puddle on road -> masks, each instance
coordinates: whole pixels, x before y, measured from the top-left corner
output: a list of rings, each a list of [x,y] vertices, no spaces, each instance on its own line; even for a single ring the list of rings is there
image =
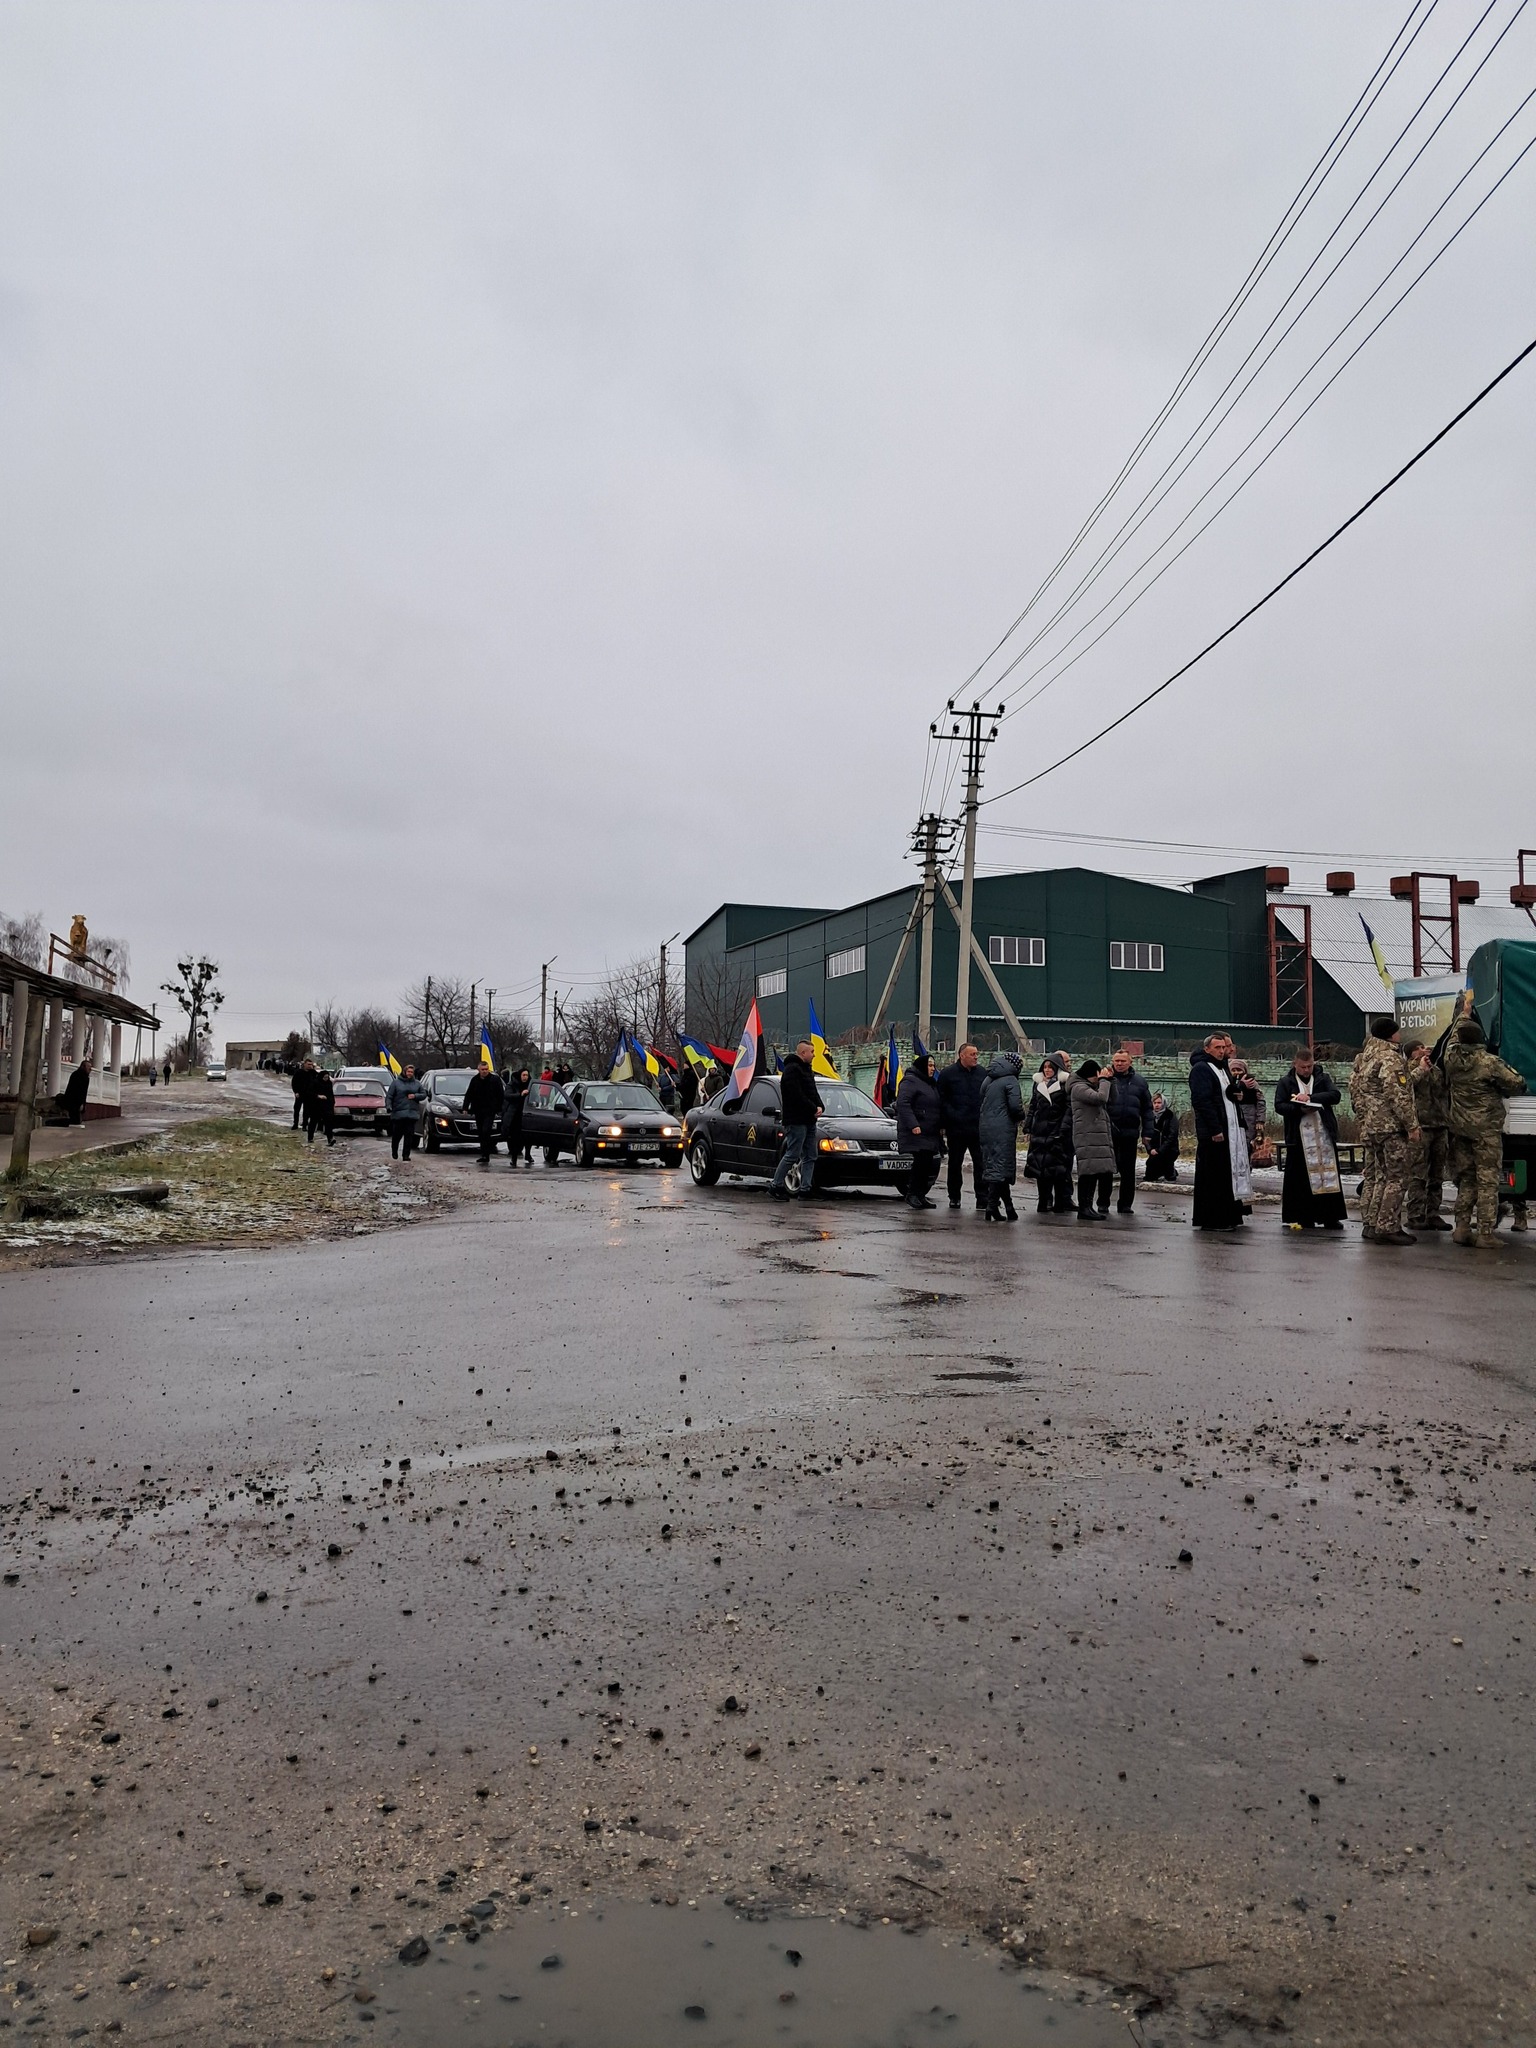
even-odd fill
[[[930,2042],[964,2048],[1125,2048],[1127,2016],[1110,2005],[1051,1996],[1023,1980],[994,1950],[933,1929],[910,1935],[897,1927],[788,1916],[752,1919],[712,1901],[699,1911],[618,1902],[585,1913],[526,1912],[475,1945],[441,1946],[415,1968],[390,1960],[376,1981],[377,1998],[352,2016],[377,2018],[349,2033],[388,2048],[436,2048],[439,2043],[485,2044],[487,2048],[757,2048],[915,2048]]]

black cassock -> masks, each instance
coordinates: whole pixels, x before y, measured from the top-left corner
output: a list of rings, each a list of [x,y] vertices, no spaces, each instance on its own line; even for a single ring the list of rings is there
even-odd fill
[[[1336,1156],[1337,1126],[1334,1106],[1341,1100],[1341,1092],[1322,1068],[1316,1066],[1310,1080],[1311,1100],[1320,1106],[1314,1112],[1293,1107],[1298,1089],[1305,1085],[1292,1070],[1279,1082],[1275,1095],[1275,1109],[1283,1118],[1286,1152],[1282,1192],[1282,1222],[1307,1227],[1344,1224],[1348,1215],[1343,1191],[1319,1193],[1313,1191],[1302,1144],[1301,1131],[1303,1117],[1311,1116],[1319,1121]]]

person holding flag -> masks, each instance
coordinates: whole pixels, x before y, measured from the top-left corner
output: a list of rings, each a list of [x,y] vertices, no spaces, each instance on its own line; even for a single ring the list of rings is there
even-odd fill
[[[479,1165],[487,1167],[497,1142],[498,1130],[505,1104],[505,1089],[497,1070],[487,1027],[482,1026],[479,1044],[479,1067],[465,1091],[464,1107],[475,1121],[479,1143]]]
[[[831,1062],[825,1037],[821,1029],[813,1001],[808,1001],[809,1023],[809,1042],[812,1048],[811,1065],[813,1072],[820,1077],[836,1080],[842,1079],[836,1066]]]
[[[402,1073],[401,1064],[382,1040],[378,1045],[378,1063],[389,1070],[393,1077],[400,1078]]]
[[[817,1120],[824,1110],[813,1069],[814,1047],[809,1036],[800,1040],[795,1050],[781,1066],[781,1100],[783,1131],[783,1148],[768,1190],[774,1200],[790,1200],[787,1178],[792,1166],[800,1167],[800,1198],[811,1196],[817,1156]]]

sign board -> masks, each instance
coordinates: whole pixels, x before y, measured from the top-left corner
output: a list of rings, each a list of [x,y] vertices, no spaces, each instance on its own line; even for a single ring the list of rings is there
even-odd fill
[[[1404,1035],[1420,1038],[1431,1047],[1449,1029],[1463,1003],[1467,986],[1465,976],[1442,976],[1394,981],[1393,990],[1396,1021]]]

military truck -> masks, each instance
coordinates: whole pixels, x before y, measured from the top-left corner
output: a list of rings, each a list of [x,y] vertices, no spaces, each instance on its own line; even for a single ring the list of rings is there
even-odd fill
[[[1490,1049],[1525,1077],[1528,1092],[1507,1100],[1503,1144],[1505,1187],[1510,1194],[1525,1198],[1536,1175],[1536,1093],[1531,1092],[1536,1086],[1536,938],[1528,940],[1496,939],[1475,949],[1468,964],[1472,1006],[1485,1032]]]

